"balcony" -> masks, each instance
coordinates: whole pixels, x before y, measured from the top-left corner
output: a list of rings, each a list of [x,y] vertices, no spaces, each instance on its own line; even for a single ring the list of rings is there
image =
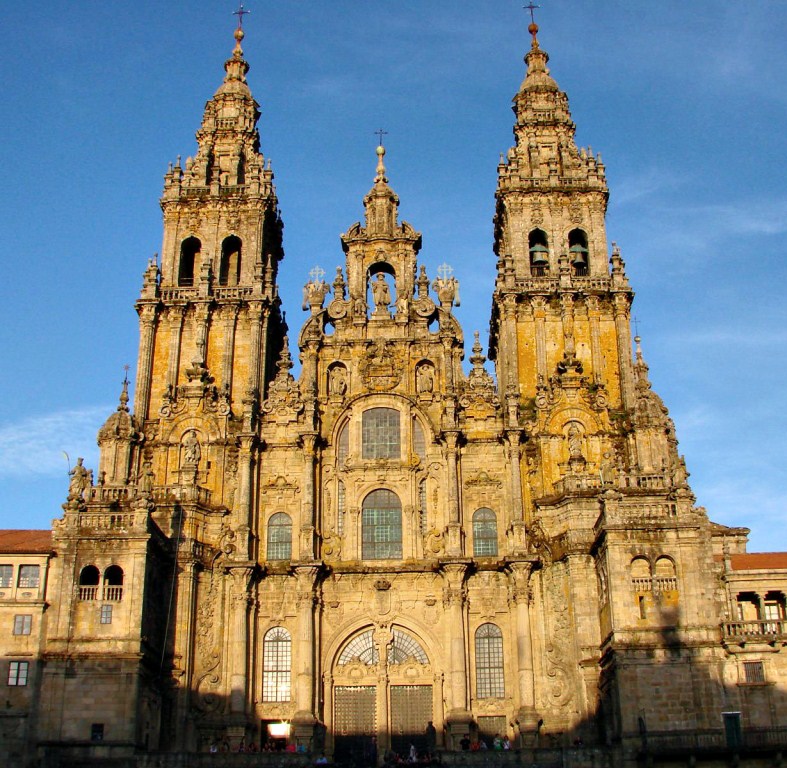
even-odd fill
[[[741,643],[748,641],[770,642],[787,639],[787,620],[783,619],[764,619],[766,620],[724,622],[722,626],[724,638]]]

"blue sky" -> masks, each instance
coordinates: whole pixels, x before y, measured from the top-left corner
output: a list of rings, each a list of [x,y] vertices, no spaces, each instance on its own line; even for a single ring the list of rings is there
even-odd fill
[[[654,386],[670,409],[698,501],[717,522],[751,527],[751,550],[787,550],[787,418],[780,395],[787,379],[787,310],[782,299],[787,270],[787,78],[787,3],[754,0],[748,3],[542,0],[538,18],[552,73],[568,94],[580,144],[602,152],[611,190],[607,235],[620,245],[637,296],[634,308]],[[2,12],[0,58],[5,106],[0,132],[3,178],[0,229],[5,285],[0,331],[5,371],[0,380],[0,526],[49,527],[68,489],[64,451],[96,466],[95,432],[116,405],[125,363],[135,366],[138,328],[133,306],[147,259],[161,247],[159,198],[168,161],[193,154],[203,106],[219,85],[232,44],[234,3],[204,0],[71,2],[50,0],[34,8],[7,2]],[[476,328],[486,340],[494,266],[491,222],[498,156],[512,144],[510,102],[522,79],[528,39],[523,2],[435,0],[392,3],[249,0],[244,46],[252,91],[261,105],[262,151],[272,160],[285,226],[285,250],[280,281],[292,337],[301,325],[300,290],[315,263],[330,273],[344,259],[337,235],[358,219],[374,174],[375,129],[385,128],[389,180],[401,199],[400,214],[423,233],[422,259],[431,274],[446,260],[461,281],[462,307],[457,312],[468,340]]]

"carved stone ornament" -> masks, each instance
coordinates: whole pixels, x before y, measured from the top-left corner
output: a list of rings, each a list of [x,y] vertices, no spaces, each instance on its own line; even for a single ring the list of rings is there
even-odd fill
[[[405,360],[402,352],[389,342],[372,342],[368,348],[366,355],[361,364],[360,369],[361,377],[367,388],[373,391],[390,391],[399,383],[402,373],[405,368]]]
[[[479,338],[479,334],[476,330],[474,343],[470,360],[473,366],[466,379],[461,385],[460,405],[466,410],[480,407],[487,411],[496,409],[500,404],[500,400],[494,380],[484,367],[487,358],[482,354],[482,349]]]
[[[281,356],[277,364],[278,372],[270,387],[268,399],[262,405],[262,411],[275,417],[280,421],[291,421],[296,419],[298,414],[303,411],[304,405],[299,388],[290,372],[293,366],[288,347],[288,339],[285,335]]]
[[[498,488],[502,486],[502,482],[489,476],[487,472],[481,469],[476,475],[465,481],[465,487],[493,487]]]

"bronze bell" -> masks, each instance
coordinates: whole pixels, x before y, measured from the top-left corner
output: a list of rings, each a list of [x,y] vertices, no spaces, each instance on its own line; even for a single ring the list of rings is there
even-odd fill
[[[548,250],[546,246],[536,243],[530,249],[531,264],[538,267],[548,265]]]
[[[586,266],[588,261],[588,249],[580,244],[576,244],[570,247],[569,251],[571,255],[570,260],[573,267],[578,267]]]

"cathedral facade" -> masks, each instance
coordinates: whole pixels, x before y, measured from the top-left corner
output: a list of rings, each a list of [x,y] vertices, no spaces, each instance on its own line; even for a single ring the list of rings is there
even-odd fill
[[[787,556],[745,554],[746,529],[715,525],[695,502],[669,413],[654,390],[629,318],[633,296],[619,248],[608,243],[605,225],[608,190],[601,158],[577,147],[567,98],[551,76],[533,25],[525,79],[514,99],[514,145],[499,165],[493,238],[498,269],[491,304],[489,361],[476,336],[464,369],[465,338],[454,314],[460,284],[448,268],[419,263],[421,234],[397,216],[399,200],[389,183],[384,147],[378,147],[373,185],[363,199],[364,217],[340,236],[346,264],[327,279],[316,269],[304,289],[305,320],[296,338],[289,339],[275,280],[283,257],[281,217],[270,167],[259,150],[258,107],[248,87],[239,29],[224,80],[205,108],[195,156],[165,173],[162,258],[147,265],[138,302],[140,342],[132,411],[126,381],[117,408],[99,432],[100,466],[74,468],[64,512],[46,542],[2,548],[0,608],[15,617],[32,605],[30,631],[15,633],[6,655],[21,720],[6,719],[7,752],[54,765],[206,751],[217,741],[236,746],[284,735],[292,745],[347,761],[410,748],[459,755],[467,741],[509,739],[520,761],[569,749],[575,763],[633,763],[648,756],[667,759],[676,744],[710,758],[747,748],[760,757],[784,746]],[[38,584],[19,587],[20,569],[36,567]],[[300,377],[292,377],[292,349],[301,357]]]

